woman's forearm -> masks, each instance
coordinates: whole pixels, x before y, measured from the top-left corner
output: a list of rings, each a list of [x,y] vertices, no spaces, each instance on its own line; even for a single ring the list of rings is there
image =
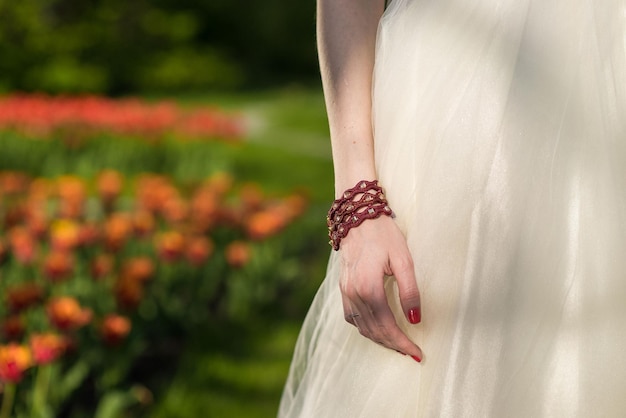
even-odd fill
[[[317,31],[319,59],[330,129],[335,175],[335,189],[338,194],[351,187],[359,180],[375,178],[371,116],[371,87],[377,26],[384,9],[384,0],[317,0]]]

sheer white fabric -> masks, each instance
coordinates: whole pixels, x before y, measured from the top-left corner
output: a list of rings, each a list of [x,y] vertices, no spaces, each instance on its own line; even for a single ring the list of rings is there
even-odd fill
[[[395,0],[384,14],[379,30],[373,95],[376,161],[379,177],[413,253],[423,306],[422,324],[409,325],[399,309],[392,279],[388,281],[389,296],[400,324],[425,351],[422,365],[366,340],[344,321],[339,292],[337,253],[331,256],[327,275],[303,327],[279,412],[280,417],[622,417],[626,412],[626,29],[625,0]]]

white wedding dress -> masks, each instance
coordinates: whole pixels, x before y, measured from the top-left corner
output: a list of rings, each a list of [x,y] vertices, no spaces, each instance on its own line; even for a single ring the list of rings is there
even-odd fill
[[[399,323],[426,354],[422,364],[372,343],[344,321],[338,283],[338,253],[331,254],[327,275],[303,326],[280,408],[279,417],[343,418],[458,417],[626,417],[626,0],[394,0],[387,9],[379,27],[373,94],[376,164],[380,180],[412,251],[422,300],[422,324],[409,325],[398,306],[392,279],[386,284]]]

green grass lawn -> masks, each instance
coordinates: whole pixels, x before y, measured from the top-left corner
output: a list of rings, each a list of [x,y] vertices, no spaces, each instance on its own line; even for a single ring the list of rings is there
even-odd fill
[[[315,290],[323,276],[329,248],[326,243],[324,217],[332,195],[332,166],[323,98],[319,91],[285,89],[276,91],[240,96],[229,95],[211,99],[218,105],[243,112],[250,127],[246,151],[234,155],[236,172],[245,178],[255,179],[266,187],[285,190],[306,186],[310,193],[311,207],[302,222],[310,226],[303,229],[312,231],[310,262],[301,268],[294,289],[284,297],[292,298],[288,312],[276,312],[271,309],[250,317],[244,324],[222,323],[212,324],[187,343],[175,376],[156,403],[151,416],[159,418],[180,417],[208,417],[259,418],[275,416],[299,327]]]
[[[190,344],[182,359],[175,377],[164,398],[160,400],[155,417],[244,417],[257,418],[276,416],[278,402],[288,369],[289,363],[300,323],[290,319],[269,321],[265,319],[257,319],[252,323],[207,330],[206,334],[197,336]]]

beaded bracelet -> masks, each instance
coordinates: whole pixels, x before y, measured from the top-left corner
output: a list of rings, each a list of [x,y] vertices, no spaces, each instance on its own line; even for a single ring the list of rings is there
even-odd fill
[[[327,223],[329,232],[330,244],[334,250],[338,250],[342,239],[346,237],[350,229],[358,226],[366,220],[380,217],[382,215],[393,216],[393,213],[389,206],[382,189],[378,184],[377,180],[372,181],[362,180],[354,187],[345,191],[341,197],[333,202],[327,216]]]

